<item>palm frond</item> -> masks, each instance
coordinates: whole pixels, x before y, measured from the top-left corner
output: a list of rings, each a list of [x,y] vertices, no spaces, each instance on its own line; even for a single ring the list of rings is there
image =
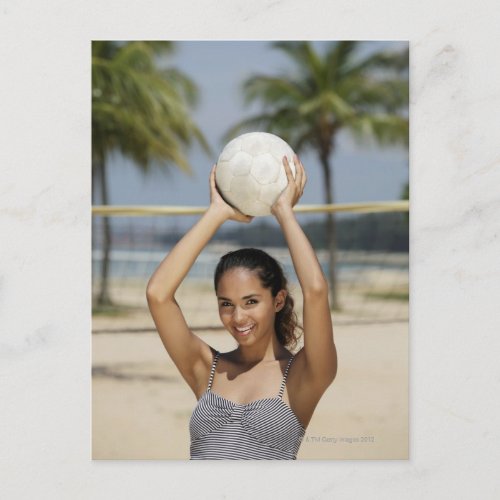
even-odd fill
[[[300,114],[304,117],[315,113],[325,116],[333,116],[335,121],[343,121],[354,115],[355,109],[344,99],[333,91],[327,91],[329,92],[324,92],[312,99],[303,102],[298,109]]]
[[[272,47],[280,50],[284,52],[296,63],[299,68],[303,68],[303,67],[308,65],[309,52],[307,46],[309,42],[303,41],[278,41],[272,43]]]
[[[191,79],[175,68],[167,68],[159,72],[167,82],[178,90],[183,96],[188,104],[193,107],[199,103],[199,93],[196,84]]]
[[[409,123],[408,119],[403,117],[389,114],[365,114],[357,117],[346,125],[352,134],[356,142],[361,145],[373,144],[373,139],[379,144],[385,146],[401,144],[408,146],[409,140]]]
[[[328,81],[331,85],[335,85],[339,79],[339,76],[350,61],[360,42],[352,41],[340,41],[338,42],[332,42],[325,57],[327,69],[327,75]]]
[[[392,51],[378,52],[368,55],[360,61],[352,64],[345,70],[344,74],[345,78],[355,74],[365,73],[368,71],[374,71],[379,70],[387,72],[388,71],[392,71],[396,73],[401,73],[407,70],[409,65],[409,53],[408,49],[396,52]]]
[[[137,115],[129,110],[105,103],[98,103],[93,110],[93,130],[106,138],[108,148],[119,149],[124,155],[133,157],[143,168],[147,168],[149,159],[163,160],[177,164],[183,170],[187,172],[191,170],[187,160],[178,147],[179,137],[166,127],[158,129],[151,127],[151,124],[144,120],[138,119]],[[99,126],[103,123],[107,124],[106,127]],[[100,141],[98,136],[95,141]]]
[[[160,42],[97,42],[92,43],[92,100],[93,146],[101,152],[117,149],[134,159],[144,172],[152,165],[176,165],[182,170],[189,172],[190,167],[185,155],[184,151],[194,140],[198,141],[206,152],[210,152],[210,147],[200,130],[194,123],[189,114],[188,108],[196,103],[197,87],[183,74],[174,68],[158,69],[156,63],[156,56],[173,52],[173,44]]]
[[[336,133],[343,128],[353,133],[357,140],[373,140],[381,144],[408,144],[408,119],[404,116],[408,106],[408,81],[404,76],[394,74],[405,67],[405,52],[372,54],[359,60],[356,54],[360,42],[350,41],[333,42],[328,48],[324,56],[319,56],[308,42],[274,42],[273,47],[280,49],[292,59],[299,72],[292,75],[256,75],[246,80],[243,87],[246,104],[258,102],[262,105],[262,112],[247,118],[232,127],[225,136],[225,140],[250,127],[262,129],[289,138],[301,147],[309,145],[318,149],[323,156],[332,150]]]
[[[281,101],[298,102],[304,97],[300,89],[293,81],[277,77],[272,77],[257,75],[245,81],[243,85],[245,104],[248,104],[256,100],[260,100],[266,103],[271,103],[275,105]]]

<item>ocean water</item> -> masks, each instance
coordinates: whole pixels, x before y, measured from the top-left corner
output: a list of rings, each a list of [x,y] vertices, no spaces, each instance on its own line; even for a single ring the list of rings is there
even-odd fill
[[[397,255],[397,259],[393,254],[385,253],[357,252],[339,252],[336,268],[338,279],[342,281],[350,281],[359,279],[359,275],[366,271],[379,270],[387,270],[408,271],[408,264],[407,255]],[[110,277],[115,278],[143,278],[147,280],[155,270],[166,255],[168,251],[150,251],[126,249],[117,249],[110,252]],[[204,251],[200,255],[189,272],[187,278],[196,279],[212,279],[215,268],[220,257],[225,252],[215,251]],[[279,251],[280,256],[268,251],[279,260],[289,281],[296,282],[296,277],[292,262],[288,252]],[[96,248],[92,253],[92,269],[93,279],[100,275],[102,260],[102,251]],[[318,253],[318,259],[325,275],[328,267],[326,252]]]

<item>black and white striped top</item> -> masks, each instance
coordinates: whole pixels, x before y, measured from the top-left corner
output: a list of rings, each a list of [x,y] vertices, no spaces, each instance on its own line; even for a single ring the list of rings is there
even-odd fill
[[[218,459],[241,460],[266,459],[295,460],[305,431],[292,409],[282,400],[289,368],[294,356],[291,357],[286,368],[278,396],[256,400],[246,404],[235,403],[211,391],[216,364],[221,352],[216,352],[212,365],[208,387],[199,400],[190,420],[190,459]]]

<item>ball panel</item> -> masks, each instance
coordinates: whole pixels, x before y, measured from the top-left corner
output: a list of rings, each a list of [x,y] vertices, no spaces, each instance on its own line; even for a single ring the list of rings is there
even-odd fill
[[[276,181],[278,177],[280,169],[280,165],[270,153],[265,153],[254,157],[251,169],[251,175],[259,184],[264,185],[272,183]]]
[[[271,213],[269,205],[259,200],[255,199],[256,200],[251,200],[241,205],[240,211],[246,215],[255,216],[263,216],[268,215]]]
[[[279,189],[278,185],[274,182],[273,184],[262,186],[260,191],[259,200],[266,204],[270,207],[277,199],[281,193],[283,189]]]
[[[234,197],[239,204],[258,199],[260,190],[260,186],[252,177],[248,176],[236,176],[238,177],[233,177],[230,185],[230,189],[231,197]]]
[[[223,161],[230,161],[237,153],[241,151],[242,142],[240,138],[238,137],[228,143],[224,148],[219,157],[218,162]]]
[[[249,174],[252,166],[253,158],[251,155],[243,151],[239,151],[232,157],[231,162],[231,167],[233,176],[240,176]]]
[[[259,133],[250,133],[244,135],[241,139],[241,149],[251,155],[254,156],[270,151],[269,150],[270,145],[268,139],[265,134]]]
[[[217,163],[215,174],[217,187],[222,191],[226,191],[230,189],[231,181],[233,177],[232,170],[232,163],[227,161],[223,161]]]

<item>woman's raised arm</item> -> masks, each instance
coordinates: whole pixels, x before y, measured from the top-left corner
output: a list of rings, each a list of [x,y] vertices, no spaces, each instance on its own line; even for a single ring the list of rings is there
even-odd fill
[[[190,386],[195,394],[199,395],[206,380],[205,374],[210,368],[212,357],[211,348],[188,328],[186,321],[175,298],[175,293],[203,249],[222,224],[228,219],[249,222],[253,219],[242,214],[226,204],[217,191],[215,184],[215,165],[210,174],[211,203],[208,209],[201,218],[183,237],[168,254],[160,264],[151,277],[148,283],[146,293],[149,308],[162,341],[168,353],[186,381]]]
[[[337,354],[333,336],[333,331],[328,296],[329,287],[315,253],[308,239],[300,226],[292,209],[302,194],[306,181],[305,169],[296,155],[294,161],[296,168],[296,176],[294,180],[287,158],[283,160],[288,180],[288,186],[272,207],[272,211],[281,226],[288,245],[292,260],[301,288],[303,296],[303,311],[304,347],[298,355],[296,363],[302,365],[301,374],[301,380],[311,389],[316,388],[318,392],[323,392],[334,379],[337,371]]]

